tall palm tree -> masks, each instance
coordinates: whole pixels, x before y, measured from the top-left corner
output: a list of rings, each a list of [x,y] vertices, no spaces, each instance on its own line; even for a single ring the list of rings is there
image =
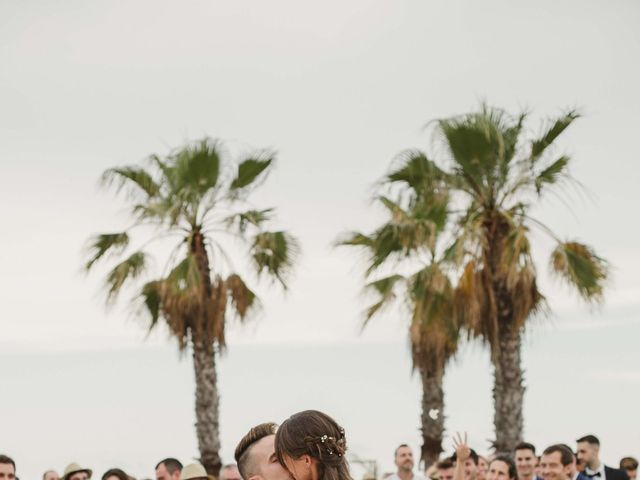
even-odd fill
[[[602,301],[604,283],[608,274],[608,264],[588,246],[576,240],[563,240],[531,214],[532,207],[544,197],[562,187],[570,179],[567,169],[571,161],[567,155],[553,156],[553,143],[579,116],[575,111],[569,111],[545,125],[540,136],[529,138],[525,129],[526,113],[514,117],[499,109],[483,106],[478,112],[434,121],[434,131],[439,157],[437,161],[418,151],[405,153],[399,166],[386,177],[386,182],[410,192],[418,188],[428,189],[436,183],[450,195],[448,220],[442,235],[447,239],[441,251],[443,266],[455,284],[453,307],[457,323],[465,325],[489,345],[494,368],[495,448],[500,452],[511,451],[522,437],[524,388],[521,361],[521,338],[526,319],[546,306],[544,297],[538,288],[530,243],[530,229],[536,228],[549,235],[556,244],[550,259],[551,271],[575,289],[585,301]]]
[[[136,313],[148,312],[151,330],[163,321],[176,339],[181,351],[192,348],[196,385],[195,405],[197,435],[201,460],[208,473],[217,477],[221,466],[219,431],[219,399],[216,368],[217,355],[225,348],[225,325],[231,315],[243,321],[259,308],[259,299],[234,269],[224,247],[225,240],[231,240],[234,246],[246,249],[251,263],[258,275],[266,274],[279,282],[284,288],[298,249],[297,241],[285,231],[267,231],[264,227],[273,215],[273,209],[251,209],[246,198],[265,178],[273,163],[273,154],[260,152],[236,163],[230,160],[218,142],[207,138],[176,150],[163,158],[152,154],[145,166],[127,166],[106,170],[102,177],[104,183],[121,189],[127,187],[132,220],[132,226],[121,232],[96,235],[90,241],[86,271],[90,270],[107,257],[124,256],[106,275],[106,295],[108,304],[113,302],[126,284],[137,283],[134,304]],[[166,259],[163,272],[150,273],[150,255],[146,250],[152,241],[175,239],[173,249]],[[151,239],[133,248],[131,238],[133,230],[140,234],[151,234]]]
[[[403,299],[410,319],[409,336],[414,370],[419,372],[423,389],[421,424],[422,438],[421,459],[427,466],[436,461],[442,451],[442,440],[444,429],[444,400],[443,381],[446,363],[456,353],[460,331],[452,312],[454,289],[436,257],[439,236],[446,224],[449,197],[442,181],[436,180],[427,187],[417,185],[395,201],[384,195],[378,196],[377,201],[386,208],[389,219],[371,234],[353,233],[347,235],[339,244],[363,248],[368,254],[367,278],[385,269],[392,269],[399,273],[419,265],[419,269],[407,275],[396,273],[373,280],[365,288],[376,296],[376,302],[366,310],[365,323],[399,298]]]

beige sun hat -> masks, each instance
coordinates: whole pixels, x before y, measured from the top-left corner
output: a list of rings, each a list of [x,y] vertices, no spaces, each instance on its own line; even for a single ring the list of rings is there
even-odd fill
[[[187,480],[204,479],[208,478],[207,472],[201,463],[197,462],[184,466],[180,475],[180,480]]]
[[[87,472],[90,479],[92,475],[92,470],[88,468],[80,466],[78,463],[72,462],[66,467],[62,476],[62,480],[68,480],[68,477],[74,473],[81,472]]]

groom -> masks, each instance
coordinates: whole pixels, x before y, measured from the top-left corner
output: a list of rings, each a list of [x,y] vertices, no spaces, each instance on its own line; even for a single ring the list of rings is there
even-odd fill
[[[258,425],[250,429],[248,433],[241,439],[236,448],[235,453],[235,457],[242,480],[293,480],[288,471],[278,462],[275,452],[275,445],[274,443],[277,424],[269,422]]]

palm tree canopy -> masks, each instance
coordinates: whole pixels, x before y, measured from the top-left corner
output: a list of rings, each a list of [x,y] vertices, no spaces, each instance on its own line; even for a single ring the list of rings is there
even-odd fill
[[[88,243],[86,267],[87,272],[108,258],[125,257],[107,273],[105,283],[107,302],[114,302],[125,285],[138,283],[138,293],[134,301],[150,314],[150,329],[163,319],[183,349],[195,334],[203,337],[224,349],[225,315],[229,309],[242,321],[259,308],[257,296],[234,269],[227,252],[229,245],[244,247],[251,265],[259,277],[263,274],[277,281],[285,288],[299,249],[297,240],[287,232],[266,229],[274,214],[273,209],[256,209],[247,201],[251,192],[265,180],[274,163],[274,154],[264,151],[258,152],[236,162],[230,160],[220,142],[207,138],[175,150],[163,157],[152,154],[142,166],[128,166],[109,169],[102,176],[102,184],[125,191],[133,221],[131,226],[122,232],[95,235]],[[150,274],[151,256],[147,249],[152,242],[170,237],[177,239],[159,277],[142,279]],[[151,238],[132,249],[134,234],[150,233]]]
[[[446,224],[436,224],[442,240],[436,245],[432,255],[441,257],[440,264],[455,285],[453,309],[459,322],[467,325],[492,344],[496,341],[497,324],[501,301],[506,301],[513,307],[509,318],[521,327],[530,314],[544,307],[544,298],[536,285],[536,273],[531,255],[530,230],[537,227],[550,235],[557,244],[550,261],[552,271],[572,286],[587,301],[602,301],[603,286],[608,274],[608,265],[592,248],[574,239],[562,240],[530,214],[531,207],[544,196],[565,185],[571,178],[567,172],[572,159],[566,155],[553,155],[553,143],[579,116],[577,112],[570,111],[549,122],[538,137],[527,138],[525,127],[527,114],[512,116],[502,110],[483,105],[479,112],[438,120],[434,124],[434,133],[441,157],[436,162],[423,152],[412,150],[399,155],[397,164],[385,178],[383,184],[390,188],[396,188],[409,205],[421,205],[424,211],[439,211],[444,205],[448,209],[442,217]],[[367,242],[353,235],[349,240],[354,244],[367,244],[373,249],[379,236],[377,231]],[[376,268],[381,264],[373,254],[371,266]],[[378,247],[383,256],[386,251]],[[505,296],[499,298],[497,291]]]
[[[403,170],[395,173],[396,178],[406,181],[410,186],[411,192],[402,194],[378,195],[374,200],[385,209],[387,220],[370,235],[356,232],[345,235],[337,244],[361,248],[366,252],[368,267],[366,273],[367,277],[378,276],[365,285],[365,291],[374,295],[375,299],[365,312],[364,326],[374,317],[399,299],[403,302],[410,320],[409,337],[414,367],[433,375],[456,353],[460,331],[452,310],[455,289],[436,255],[440,235],[447,226],[449,195],[440,179],[420,176],[421,158],[419,153],[412,156]],[[377,275],[383,269],[390,269],[408,274],[396,273],[384,276]]]

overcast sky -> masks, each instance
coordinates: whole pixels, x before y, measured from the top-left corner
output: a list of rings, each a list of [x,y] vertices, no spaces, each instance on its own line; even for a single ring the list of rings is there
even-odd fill
[[[419,387],[410,374],[405,319],[391,312],[360,335],[362,258],[350,251],[332,249],[331,244],[344,230],[370,230],[383,216],[369,204],[374,185],[397,153],[411,147],[430,148],[430,137],[422,128],[429,120],[472,110],[483,100],[515,112],[531,110],[531,131],[539,131],[540,120],[575,106],[585,114],[560,140],[557,150],[573,155],[572,173],[585,187],[584,193],[566,192],[572,208],[551,197],[534,212],[563,237],[580,239],[593,245],[614,267],[604,306],[595,310],[581,304],[572,293],[546,275],[549,242],[535,235],[541,283],[556,315],[529,326],[524,359],[527,372],[526,434],[541,445],[592,431],[606,440],[605,451],[611,463],[624,454],[640,455],[640,440],[631,399],[640,397],[638,343],[640,324],[638,147],[640,4],[634,1],[511,2],[507,1],[223,1],[4,1],[0,3],[0,346],[0,370],[9,400],[0,410],[0,449],[17,457],[22,480],[34,480],[49,465],[61,470],[69,461],[93,461],[98,475],[108,467],[121,464],[140,477],[152,475],[150,464],[174,452],[186,460],[197,453],[192,425],[193,382],[189,357],[180,361],[164,331],[147,337],[142,322],[132,318],[123,304],[105,311],[99,275],[82,275],[82,248],[90,234],[122,228],[126,223],[122,199],[97,187],[100,174],[111,166],[133,163],[205,135],[225,140],[232,150],[268,147],[278,151],[277,167],[253,200],[260,207],[277,207],[278,224],[298,236],[304,250],[287,294],[254,281],[264,303],[263,315],[247,327],[231,326],[229,355],[221,363],[223,451],[227,461],[238,437],[255,422],[282,418],[298,409],[320,406],[335,414],[351,434],[356,451],[390,466],[390,452],[403,438],[418,446]],[[480,452],[491,435],[491,369],[481,345],[468,346],[447,374],[448,430],[468,428]],[[314,351],[332,367],[300,360]],[[264,377],[266,368],[271,384],[250,382]]]

